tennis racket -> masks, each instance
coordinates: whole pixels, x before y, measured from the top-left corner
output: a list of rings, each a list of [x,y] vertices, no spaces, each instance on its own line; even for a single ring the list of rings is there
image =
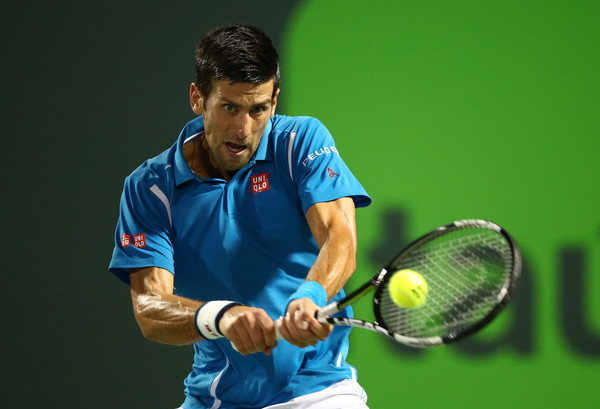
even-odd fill
[[[378,273],[362,286],[341,300],[329,304],[318,311],[315,316],[320,322],[368,329],[385,335],[402,344],[413,347],[433,347],[449,344],[464,338],[484,328],[506,307],[514,292],[521,270],[521,256],[516,242],[506,230],[491,221],[470,219],[458,221],[438,228],[414,241],[396,256]],[[391,299],[388,284],[394,272],[409,269],[420,273],[426,281],[429,291],[424,305],[412,308],[402,308]],[[351,318],[335,317],[334,314],[372,292],[375,322]]]

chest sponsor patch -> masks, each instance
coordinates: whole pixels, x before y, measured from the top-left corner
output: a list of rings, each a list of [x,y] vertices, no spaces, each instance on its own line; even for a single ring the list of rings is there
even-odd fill
[[[251,177],[251,189],[252,193],[257,193],[269,190],[268,173],[261,173],[263,174],[253,175]]]

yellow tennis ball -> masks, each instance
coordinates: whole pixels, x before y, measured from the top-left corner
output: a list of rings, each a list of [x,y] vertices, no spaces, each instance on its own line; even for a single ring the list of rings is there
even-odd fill
[[[412,308],[420,306],[425,302],[428,292],[428,287],[424,278],[418,273],[412,270],[407,269],[396,272],[391,278],[388,286],[391,299],[399,306],[405,308]]]

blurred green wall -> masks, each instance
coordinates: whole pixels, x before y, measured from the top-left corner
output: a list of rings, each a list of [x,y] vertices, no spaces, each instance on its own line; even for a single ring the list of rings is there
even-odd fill
[[[500,408],[507,406],[535,408],[590,407],[596,406],[595,386],[600,378],[600,255],[598,251],[600,238],[600,113],[598,99],[600,88],[600,3],[589,1],[455,1],[345,1],[307,1],[287,27],[285,48],[287,113],[317,116],[331,129],[340,152],[375,200],[370,208],[358,211],[360,266],[351,283],[358,285],[395,254],[397,247],[440,225],[462,218],[485,218],[498,222],[514,234],[524,254],[524,276],[511,307],[501,319],[469,342],[437,350],[411,351],[393,346],[379,335],[353,330],[351,360],[359,369],[359,379],[369,394],[370,407]],[[369,303],[357,307],[356,315],[370,315]]]
[[[206,30],[226,23],[247,22],[261,26],[281,48],[281,34],[298,1],[266,0],[259,5],[241,0],[214,2],[190,0],[167,1],[113,0],[76,2],[35,0],[2,4],[2,63],[0,69],[2,84],[2,216],[2,338],[0,406],[8,408],[176,408],[183,400],[183,380],[191,370],[193,348],[152,344],[143,338],[132,315],[129,289],[106,271],[112,251],[119,199],[125,177],[143,161],[171,146],[183,125],[194,117],[188,102],[189,85],[194,79],[194,47]]]
[[[283,78],[280,113],[318,116],[332,131],[343,156],[374,198],[373,206],[358,213],[360,247],[359,268],[349,287],[362,282],[403,244],[440,224],[464,217],[490,218],[510,229],[521,245],[525,259],[523,282],[509,311],[494,325],[470,342],[428,352],[395,347],[374,333],[353,331],[351,356],[374,409],[408,406],[454,408],[500,407],[507,397],[513,407],[550,408],[594,404],[594,387],[599,378],[600,332],[599,270],[598,116],[599,10],[596,2],[447,2],[267,1],[256,3],[234,0],[224,3],[186,0],[177,2],[105,1],[35,1],[3,4],[2,122],[3,260],[1,406],[15,408],[172,408],[182,402],[182,381],[190,369],[192,350],[149,343],[141,335],[132,316],[128,289],[107,272],[123,178],[140,163],[171,145],[183,124],[194,116],[187,104],[188,85],[193,79],[193,47],[208,28],[230,22],[251,22],[264,28],[281,50]],[[357,307],[357,315],[370,313],[368,303]]]

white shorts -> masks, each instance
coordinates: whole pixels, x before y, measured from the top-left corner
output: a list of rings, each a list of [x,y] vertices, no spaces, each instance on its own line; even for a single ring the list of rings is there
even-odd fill
[[[368,409],[367,403],[367,395],[363,388],[355,381],[347,379],[334,384],[324,390],[295,398],[285,403],[268,406],[262,409]]]
[[[367,395],[363,388],[355,381],[350,379],[338,382],[323,390],[313,393],[295,398],[285,403],[268,406],[262,409],[369,409],[366,404],[367,400]]]

